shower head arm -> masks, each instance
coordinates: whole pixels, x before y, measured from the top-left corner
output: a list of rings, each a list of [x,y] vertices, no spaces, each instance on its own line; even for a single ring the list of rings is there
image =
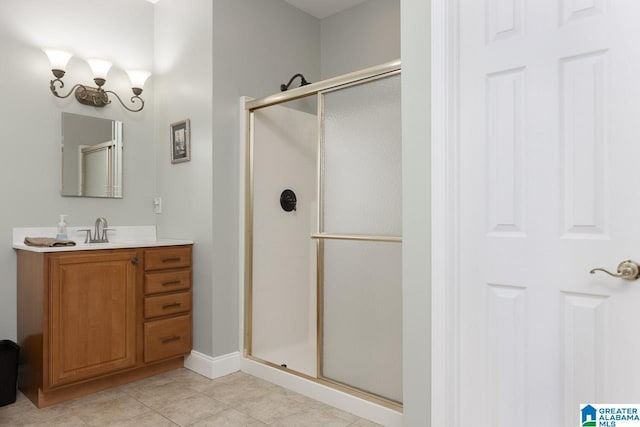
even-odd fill
[[[293,75],[287,84],[281,84],[280,89],[283,92],[289,89],[289,87],[292,83],[295,78],[300,77],[301,80],[300,87],[310,84],[304,77],[301,73],[296,73],[298,74]]]

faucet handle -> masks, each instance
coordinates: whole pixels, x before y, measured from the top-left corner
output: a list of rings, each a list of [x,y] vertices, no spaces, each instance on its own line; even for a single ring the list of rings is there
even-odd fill
[[[110,227],[105,227],[104,229],[103,227],[103,232],[102,239],[104,243],[109,243],[107,233],[107,231],[114,231],[117,229]]]
[[[91,237],[91,229],[79,229],[76,231],[81,232],[86,232],[86,235],[84,243],[86,243],[84,244],[90,243]]]

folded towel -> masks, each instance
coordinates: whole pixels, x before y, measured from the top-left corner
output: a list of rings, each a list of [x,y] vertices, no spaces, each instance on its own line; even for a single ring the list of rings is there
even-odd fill
[[[24,241],[25,245],[31,246],[44,247],[53,247],[70,246],[74,246],[77,244],[73,241],[69,240],[61,240],[53,238],[41,237],[25,237]]]

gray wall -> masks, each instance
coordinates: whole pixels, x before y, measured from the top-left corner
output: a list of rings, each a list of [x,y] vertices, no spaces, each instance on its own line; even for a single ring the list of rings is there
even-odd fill
[[[406,426],[431,426],[431,281],[431,187],[430,170],[431,136],[430,79],[431,73],[430,0],[402,0],[402,83],[403,204],[403,392],[404,400],[403,421]]]
[[[239,188],[239,132],[238,101],[240,96],[259,97],[279,92],[279,86],[295,73],[301,72],[311,81],[319,79],[320,59],[320,25],[318,20],[280,0],[214,0],[213,5],[213,177],[213,250],[212,254],[213,272],[213,356],[237,351],[239,347],[239,291],[238,274],[239,268],[238,239],[241,223],[239,216],[239,195],[245,192]]]
[[[193,326],[193,344],[196,351],[211,355],[214,339],[211,333],[213,288],[212,249],[213,245],[212,224],[213,213],[212,194],[212,17],[211,0],[191,0],[187,8],[182,0],[163,0],[155,5],[154,26],[155,47],[154,51],[155,67],[155,164],[157,172],[157,195],[162,197],[163,212],[155,217],[159,237],[192,239],[195,243],[193,253]],[[191,162],[170,164],[170,124],[188,118],[191,123]]]
[[[243,190],[239,188],[239,133],[238,108],[240,96],[258,97],[278,92],[280,84],[298,71],[315,80],[319,79],[320,35],[319,21],[280,0],[214,0],[193,0],[187,9],[180,0],[164,0],[155,5],[156,127],[157,194],[163,198],[163,213],[157,216],[158,233],[162,237],[192,238],[195,242],[194,251],[194,349],[207,355],[218,356],[239,350],[239,252],[238,241],[241,224],[239,216],[239,197]],[[192,161],[171,166],[169,159],[168,129],[170,122],[191,118]]]
[[[400,0],[369,0],[361,4],[321,20],[321,78],[325,79],[383,63],[389,61],[400,58]]]
[[[66,48],[83,58],[97,56],[112,60],[115,68],[108,74],[107,87],[125,96],[131,92],[124,68],[152,68],[153,33],[152,28],[153,5],[143,0],[112,0],[106,9],[100,0],[61,0],[51,5],[35,0],[0,0],[0,50],[6,58],[0,71],[1,81],[0,113],[3,133],[3,154],[0,160],[0,180],[3,184],[0,216],[0,339],[16,339],[16,257],[11,245],[12,227],[55,226],[60,213],[69,214],[69,226],[91,225],[97,216],[105,216],[112,225],[146,225],[155,223],[150,198],[155,190],[155,170],[153,156],[153,109],[148,108],[139,113],[129,113],[116,104],[100,109],[80,105],[73,97],[63,100],[53,97],[49,90],[49,82],[53,77],[43,47]],[[100,199],[61,197],[61,154],[60,150],[61,115],[63,111],[124,121],[124,199]],[[89,66],[83,59],[71,58],[65,79],[67,91],[74,83],[92,83]],[[107,25],[117,25],[117,31],[96,31],[96,10],[100,10],[99,19]],[[153,77],[145,86],[144,98],[153,106]]]

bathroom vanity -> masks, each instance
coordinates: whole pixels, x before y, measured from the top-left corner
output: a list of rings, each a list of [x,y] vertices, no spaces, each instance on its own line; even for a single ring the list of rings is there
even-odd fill
[[[19,389],[40,408],[66,400],[184,366],[183,359],[191,350],[192,320],[192,241],[158,241],[115,243],[59,248],[28,247],[14,242],[17,258],[18,341],[21,348],[21,361],[19,373]]]

